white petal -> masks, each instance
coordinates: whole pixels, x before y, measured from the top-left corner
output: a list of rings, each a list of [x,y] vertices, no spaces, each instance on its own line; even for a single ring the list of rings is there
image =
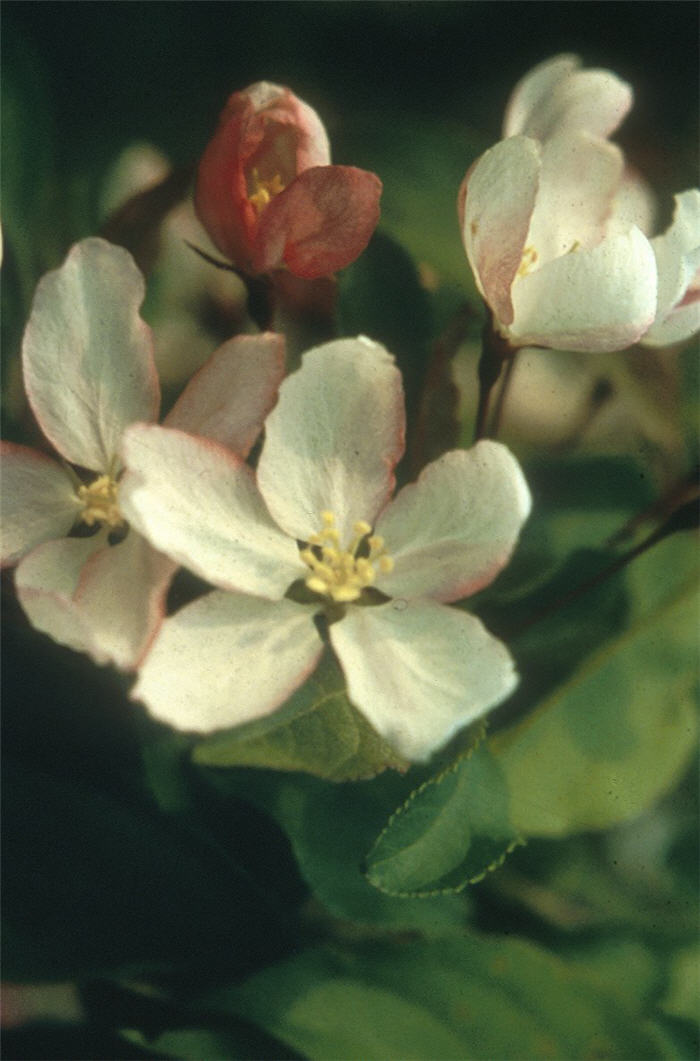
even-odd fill
[[[156,552],[137,532],[131,531],[123,542],[113,546],[107,545],[107,531],[87,539],[71,538],[45,544],[31,552],[18,567],[16,581],[19,598],[33,625],[60,643],[89,654],[99,663],[111,663],[123,669],[134,668],[151,641],[164,614],[165,595],[175,567],[171,560]]]
[[[204,732],[238,725],[269,714],[282,704],[316,667],[322,650],[322,644],[313,622],[311,609],[284,600],[273,602],[247,596],[215,591],[197,600],[166,620],[141,670],[131,698],[142,700],[155,717],[182,730]]]
[[[597,352],[620,350],[636,341],[653,320],[656,306],[656,265],[651,245],[637,228],[625,232],[612,234],[591,250],[574,251],[519,279],[513,286],[515,317],[511,328],[512,340],[520,345],[538,345],[561,349]]]
[[[700,331],[700,291],[693,302],[675,308],[664,321],[655,322],[649,330],[640,341],[643,345],[653,347],[663,347],[684,341]]]
[[[376,532],[385,539],[386,549],[395,562],[392,573],[377,577],[377,587],[390,596],[403,598],[428,597],[442,601],[451,601],[470,595],[491,581],[507,562],[531,507],[530,494],[519,464],[506,447],[497,442],[482,441],[468,451],[461,450],[448,453],[426,467],[417,482],[403,488],[377,521]]]
[[[480,157],[467,175],[460,192],[460,215],[464,246],[479,289],[501,323],[510,324],[513,318],[510,294],[511,285],[520,265],[537,193],[541,163],[539,147],[534,140],[523,137],[515,137],[497,144]]]
[[[605,233],[605,225],[613,209],[614,200],[621,186],[624,167],[623,157],[617,146],[576,131],[558,136],[549,141],[542,150],[542,164],[538,194],[527,237],[527,245],[537,252],[537,265],[542,265],[577,248],[590,249],[601,241]]]
[[[250,469],[237,457],[218,443],[154,425],[135,425],[125,432],[123,450],[128,472],[120,483],[119,504],[127,519],[159,549],[214,584],[275,599],[282,596],[293,581],[305,573],[295,541],[280,531],[271,519],[255,485]]]
[[[521,133],[542,140],[565,128],[577,128],[601,137],[609,136],[619,125],[631,107],[633,97],[631,87],[610,72],[603,70],[580,70],[580,59],[572,55],[559,55],[538,65],[517,84],[508,103],[504,127],[504,137]]]
[[[355,607],[330,628],[330,637],[346,677],[349,698],[377,730],[401,755],[416,761],[424,760],[463,726],[476,719],[507,697],[517,683],[513,662],[504,645],[486,631],[478,619],[462,611],[429,601],[409,602],[397,600],[377,607]]]
[[[675,196],[675,205],[673,222],[666,232],[651,241],[656,258],[658,273],[658,304],[655,322],[644,337],[643,342],[649,345],[664,345],[689,337],[700,324],[700,303],[693,299],[693,288],[700,286],[697,276],[700,265],[700,191],[693,189]],[[687,304],[680,307],[680,317],[676,321],[676,308],[688,295]]]
[[[294,538],[305,540],[321,526],[320,512],[333,510],[343,542],[352,536],[352,525],[359,520],[372,521],[393,490],[395,465],[403,452],[405,423],[401,377],[393,359],[381,345],[362,338],[334,341],[311,350],[304,356],[302,367],[281,384],[278,404],[266,420],[265,442],[257,471],[259,487],[274,518]]]
[[[144,296],[144,280],[127,250],[92,237],[74,245],[62,267],[46,275],[38,285],[23,342],[23,361],[25,385],[31,406],[44,433],[67,460],[93,470],[108,471],[114,459],[122,431],[131,421],[155,419],[159,405],[159,389],[153,357],[151,330],[137,313]]]
[[[262,335],[238,336],[223,344],[189,382],[183,393],[164,421],[164,425],[218,441],[245,458],[261,430],[265,418],[276,402],[278,388],[284,374],[284,337],[268,332]]]
[[[89,538],[65,538],[38,546],[21,561],[14,575],[18,597],[32,625],[58,642],[77,651],[88,652],[100,663],[107,662],[106,658],[98,653],[87,618],[77,612],[73,599],[83,567],[91,557],[106,546],[106,531]]]
[[[32,449],[3,441],[0,445],[0,456],[2,471],[2,544],[0,548],[0,559],[3,564],[11,564],[41,542],[62,537],[70,530],[82,508],[69,475],[57,462]]]

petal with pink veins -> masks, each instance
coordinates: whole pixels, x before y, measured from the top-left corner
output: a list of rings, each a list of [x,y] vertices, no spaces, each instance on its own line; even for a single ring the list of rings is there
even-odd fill
[[[355,167],[341,166],[317,166],[305,170],[279,194],[274,197],[261,215],[255,242],[253,265],[255,272],[268,272],[284,265],[296,276],[311,279],[331,274],[353,262],[364,250],[379,220],[379,201],[383,185],[375,174]]]
[[[511,286],[520,266],[538,190],[541,163],[539,146],[535,141],[524,137],[514,137],[499,143],[483,154],[468,173],[460,193],[460,216],[464,245],[480,291],[501,323],[508,325],[513,321]]]
[[[37,288],[23,342],[22,353],[25,385],[30,404],[44,433],[66,460],[94,471],[111,471],[123,429],[134,420],[153,420],[158,414],[159,388],[153,355],[152,332],[138,312],[144,297],[144,280],[128,251],[96,237],[76,243],[60,268],[43,276]]]
[[[0,445],[0,457],[3,485],[1,563],[12,564],[28,551],[43,542],[65,536],[76,521],[83,507],[76,494],[73,482],[67,472],[57,462],[35,450],[16,444],[3,441]]]
[[[480,717],[510,694],[518,682],[513,662],[504,645],[487,632],[479,620],[465,612],[430,601],[395,600],[381,606],[350,609],[344,618],[330,627],[330,640],[345,673],[350,700],[395,750],[410,760],[424,761],[462,727]]]
[[[218,441],[245,459],[261,430],[265,418],[276,402],[278,389],[284,374],[284,337],[273,333],[238,336],[224,343],[189,382],[179,399],[163,422],[165,426]]]
[[[393,571],[377,576],[377,588],[392,597],[407,598],[426,597],[445,602],[456,600],[470,595],[489,583],[507,563],[531,506],[530,494],[519,465],[508,449],[498,442],[482,441],[468,451],[458,450],[447,453],[426,467],[417,482],[404,487],[379,517],[375,531],[384,538],[387,551],[394,561]]]
[[[29,553],[17,568],[16,577],[18,597],[33,626],[71,649],[88,653],[98,663],[111,663],[123,669],[134,668],[150,643],[164,614],[164,598],[176,566],[168,558],[158,553],[138,534],[130,532],[124,541],[114,546],[108,544],[106,530],[90,538],[68,538],[46,543]]]
[[[166,620],[143,665],[131,698],[143,701],[153,716],[181,730],[205,733],[255,720],[269,714],[282,704],[316,667],[322,651],[322,644],[313,622],[311,609],[286,600],[272,602],[249,596],[214,591],[188,605]]]
[[[656,304],[656,264],[650,243],[637,228],[614,233],[591,250],[574,250],[519,279],[513,287],[514,320],[509,332],[512,343],[562,349],[600,352],[621,350],[637,341],[654,319]]]
[[[405,420],[401,377],[393,359],[382,346],[362,337],[330,342],[305,353],[301,367],[281,384],[278,404],[266,420],[266,437],[257,471],[259,488],[274,519],[291,537],[306,541],[320,528],[322,511],[333,511],[342,544],[354,536],[353,524],[360,519],[371,523],[394,489],[394,467],[403,453]]]
[[[217,443],[168,428],[151,425],[135,425],[125,432],[123,450],[127,471],[119,487],[119,505],[129,522],[148,538],[155,547],[215,585],[274,599],[282,597],[291,583],[305,572],[295,541],[282,532],[272,520],[256,488],[251,471],[238,457]]]

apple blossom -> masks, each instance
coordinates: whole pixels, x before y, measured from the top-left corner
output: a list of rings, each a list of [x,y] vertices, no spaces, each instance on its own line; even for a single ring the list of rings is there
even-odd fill
[[[195,197],[197,214],[216,247],[242,271],[257,275],[285,267],[296,276],[309,279],[327,275],[351,263],[364,249],[378,222],[381,183],[376,175],[354,167],[331,165],[328,139],[318,114],[286,88],[269,82],[258,82],[230,97],[219,121],[218,127],[199,164]]]
[[[475,617],[446,605],[486,586],[507,562],[530,507],[530,496],[517,461],[502,444],[484,441],[469,451],[451,451],[426,467],[417,482],[401,489],[393,501],[394,469],[404,450],[404,410],[400,374],[391,355],[380,345],[363,338],[334,341],[306,352],[300,369],[282,382],[278,404],[265,421],[265,440],[256,475],[236,456],[215,443],[163,427],[134,424],[124,435],[126,469],[121,502],[129,518],[156,546],[218,587],[166,619],[142,666],[133,693],[158,718],[184,730],[206,732],[247,722],[275,711],[315,668],[323,649],[319,620],[344,671],[350,700],[398,752],[412,760],[424,760],[460,728],[506,698],[518,681],[508,651]]]
[[[74,245],[63,265],[40,280],[24,337],[22,355],[26,393],[39,425],[60,456],[61,463],[25,446],[1,443],[4,484],[2,560],[6,564],[20,561],[15,578],[19,600],[33,625],[63,644],[124,668],[134,667],[164,615],[164,598],[176,565],[128,527],[119,505],[120,447],[123,430],[130,422],[155,419],[161,397],[153,359],[151,331],[138,312],[144,296],[144,279],[127,251],[95,237]],[[240,338],[224,345],[192,381],[168,417],[169,422],[214,437],[246,454],[274,400],[283,368],[282,339],[273,335]],[[82,528],[93,535],[71,536],[72,528]]]
[[[630,346],[651,326],[656,308],[657,273],[654,252],[642,231],[630,221],[625,185],[630,181],[620,149],[605,138],[616,129],[632,104],[631,88],[610,72],[600,70],[581,70],[578,58],[563,54],[538,65],[518,83],[507,106],[503,139],[473,163],[460,190],[458,205],[463,241],[479,289],[493,314],[495,327],[513,349],[529,345],[575,350],[610,351]]]

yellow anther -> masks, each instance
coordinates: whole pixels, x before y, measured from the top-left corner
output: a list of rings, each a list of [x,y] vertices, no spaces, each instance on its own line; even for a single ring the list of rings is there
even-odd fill
[[[118,508],[117,499],[118,486],[115,480],[110,476],[105,474],[98,477],[92,483],[80,485],[77,491],[78,496],[84,507],[80,517],[87,526],[92,526],[98,523],[114,528],[123,525],[125,521]]]
[[[257,169],[253,169],[251,175],[252,179],[253,191],[249,196],[249,200],[255,208],[258,214],[262,213],[273,197],[283,191],[285,187],[279,174],[275,174],[270,180],[260,179]]]
[[[384,539],[378,535],[371,535],[371,525],[362,519],[353,524],[354,537],[347,548],[341,549],[339,542],[339,533],[336,528],[334,513],[325,510],[321,515],[324,526],[319,532],[309,536],[309,544],[300,549],[300,558],[311,571],[304,582],[309,589],[333,601],[347,603],[357,600],[365,589],[375,582],[377,570],[385,574],[393,568],[393,562],[384,551]]]
[[[524,277],[533,271],[539,257],[537,250],[531,244],[523,250],[521,261],[517,271],[517,276]]]

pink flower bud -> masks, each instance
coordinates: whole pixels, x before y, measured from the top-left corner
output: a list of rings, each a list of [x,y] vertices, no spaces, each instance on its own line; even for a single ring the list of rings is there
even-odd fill
[[[199,166],[195,198],[197,214],[216,247],[241,270],[250,273],[265,273],[284,267],[297,276],[311,279],[329,274],[351,263],[364,250],[378,221],[381,183],[375,174],[353,167],[331,165],[329,143],[322,123],[315,111],[286,88],[268,82],[259,82],[231,96],[222,114],[215,135],[207,146]]]

